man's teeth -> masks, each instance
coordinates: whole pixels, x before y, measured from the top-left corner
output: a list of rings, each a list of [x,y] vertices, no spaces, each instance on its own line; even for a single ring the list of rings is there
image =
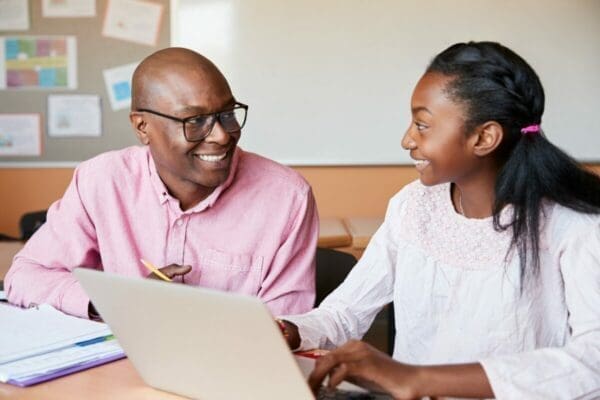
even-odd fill
[[[414,160],[415,165],[424,165],[429,164],[429,161],[427,160]]]
[[[220,155],[211,155],[197,154],[196,156],[200,158],[201,160],[209,162],[215,162],[223,160],[226,157],[227,153],[224,153]]]

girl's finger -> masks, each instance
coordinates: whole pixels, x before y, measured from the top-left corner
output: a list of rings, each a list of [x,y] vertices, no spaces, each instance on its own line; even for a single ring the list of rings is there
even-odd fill
[[[318,359],[312,372],[309,377],[308,382],[312,390],[316,393],[322,384],[323,381],[327,375],[338,363],[336,357],[330,354],[326,354],[328,355],[323,356]]]
[[[328,384],[326,385],[330,388],[334,388],[338,386],[341,382],[345,380],[348,374],[349,369],[347,363],[342,363],[330,371]]]

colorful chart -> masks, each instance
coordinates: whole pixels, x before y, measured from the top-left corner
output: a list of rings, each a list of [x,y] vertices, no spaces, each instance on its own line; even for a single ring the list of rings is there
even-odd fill
[[[71,78],[69,68],[75,68],[70,65],[73,55],[69,54],[69,38],[65,37],[46,38],[34,37],[6,37],[4,41],[5,75],[6,88],[40,88],[44,89],[67,88],[73,88],[75,82],[70,82]]]

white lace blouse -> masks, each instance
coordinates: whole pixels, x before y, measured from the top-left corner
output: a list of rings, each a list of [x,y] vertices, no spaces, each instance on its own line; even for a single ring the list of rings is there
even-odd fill
[[[507,255],[511,231],[498,232],[493,229],[492,218],[468,219],[455,212],[451,202],[449,184],[427,187],[416,181],[407,186],[391,199],[384,222],[372,239],[362,258],[341,286],[328,297],[319,308],[303,315],[283,317],[298,325],[303,349],[336,347],[353,338],[361,338],[370,326],[377,312],[392,300],[395,306],[396,333],[394,358],[405,363],[420,364],[437,364],[481,362],[497,399],[600,399],[600,216],[582,214],[557,205],[545,205],[540,247],[541,268],[538,275],[521,279],[518,254]],[[507,207],[501,217],[511,212]]]

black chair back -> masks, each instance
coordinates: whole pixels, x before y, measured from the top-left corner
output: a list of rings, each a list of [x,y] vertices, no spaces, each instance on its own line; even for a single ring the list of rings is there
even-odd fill
[[[20,237],[15,237],[1,233],[0,234],[0,241],[24,241],[28,240],[39,227],[46,221],[46,217],[47,211],[42,209],[41,211],[29,212],[22,215],[19,222],[20,233]]]
[[[26,213],[21,217],[20,222],[21,240],[25,241],[29,239],[35,232],[40,227],[45,223],[47,211],[45,209],[40,211],[30,212]]]
[[[343,282],[347,275],[357,262],[357,259],[351,254],[332,249],[324,248],[317,248],[316,259],[316,292],[315,307],[317,307],[322,301],[328,295]],[[391,356],[394,345],[395,334],[394,311],[393,302],[387,306],[387,344],[388,352]]]
[[[315,307],[318,306],[325,297],[341,284],[357,261],[355,257],[349,253],[327,248],[317,248],[316,257],[316,292]]]

